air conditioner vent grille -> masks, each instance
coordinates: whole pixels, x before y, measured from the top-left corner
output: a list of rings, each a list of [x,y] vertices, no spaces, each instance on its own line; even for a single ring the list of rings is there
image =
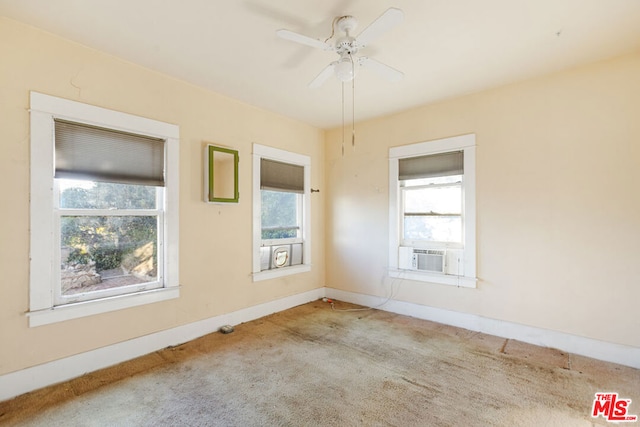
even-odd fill
[[[427,251],[424,253],[414,251],[414,261],[416,270],[428,271],[433,272],[444,273],[444,263],[445,255],[444,251]]]
[[[444,256],[445,254],[445,250],[422,249],[421,249],[413,249],[413,253],[416,254],[436,255],[439,255]]]
[[[449,275],[464,276],[464,250],[456,248],[416,248],[408,246],[400,246],[398,252],[398,269],[405,270],[421,271],[431,273],[439,273]]]

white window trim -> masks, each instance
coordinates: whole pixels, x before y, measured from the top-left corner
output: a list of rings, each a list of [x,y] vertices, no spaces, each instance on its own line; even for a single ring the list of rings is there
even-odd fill
[[[178,242],[179,208],[179,126],[34,92],[30,92],[31,136],[31,173],[30,206],[31,222],[30,245],[30,289],[29,326],[33,327],[131,307],[179,297],[179,246]],[[163,288],[58,306],[54,306],[55,267],[56,252],[53,209],[54,203],[53,185],[54,167],[54,117],[87,124],[166,139],[165,183],[165,205],[164,228],[166,232],[163,245],[165,264],[165,284]]]
[[[252,193],[253,203],[253,258],[252,273],[254,282],[276,278],[311,271],[311,217],[310,210],[311,206],[310,199],[310,171],[311,161],[309,156],[299,154],[254,143],[253,148],[253,189]],[[302,228],[303,254],[303,264],[272,270],[260,271],[261,265],[260,248],[262,244],[261,233],[261,204],[260,181],[260,158],[265,158],[304,166],[304,191]]]
[[[476,148],[475,139],[475,134],[468,134],[459,136],[389,148],[389,273],[390,277],[457,286],[475,288],[477,283],[476,270],[476,200],[475,193],[476,185],[475,152]],[[401,224],[399,216],[401,192],[399,188],[398,171],[400,158],[442,153],[463,149],[464,166],[464,275],[459,276],[398,269]]]

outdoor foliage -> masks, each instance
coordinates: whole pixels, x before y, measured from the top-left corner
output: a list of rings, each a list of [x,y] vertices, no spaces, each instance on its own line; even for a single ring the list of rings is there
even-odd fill
[[[277,191],[261,190],[262,210],[261,218],[262,224],[262,239],[295,238],[298,233],[298,197],[300,197],[297,193]]]
[[[153,216],[135,216],[129,215],[109,216],[80,215],[82,216],[61,216],[61,230],[62,246],[72,248],[68,257],[67,262],[86,264],[94,260],[97,271],[113,269],[119,267],[125,255],[151,242],[154,248],[154,259],[157,236],[157,218]],[[61,191],[60,202],[61,208],[78,209],[106,209],[110,210],[133,209],[155,209],[156,198],[155,187],[94,182],[91,186],[72,186]]]

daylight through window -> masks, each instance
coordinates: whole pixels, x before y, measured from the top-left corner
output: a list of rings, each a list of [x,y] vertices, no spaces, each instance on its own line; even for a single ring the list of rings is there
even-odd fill
[[[31,210],[30,327],[179,297],[178,268],[178,152],[179,130],[177,126],[81,103],[31,92]]]
[[[254,149],[254,169],[255,173],[254,188],[254,281],[308,270],[310,262],[309,179],[310,158],[306,156],[255,144]]]
[[[60,304],[162,287],[162,253],[158,251],[158,225],[163,223],[164,141],[158,139],[69,122],[55,120],[55,170],[54,197],[57,202],[56,221],[60,226],[58,235],[60,242],[60,279],[56,287],[55,304]]]
[[[390,275],[424,281],[462,286],[475,287],[475,138],[471,135],[390,148],[390,213]]]
[[[463,164],[463,155],[462,150],[444,155],[439,154],[405,159],[401,159],[399,165],[399,179],[402,192],[403,240],[404,245],[421,246],[425,244],[432,247],[445,246],[462,248],[463,242]]]

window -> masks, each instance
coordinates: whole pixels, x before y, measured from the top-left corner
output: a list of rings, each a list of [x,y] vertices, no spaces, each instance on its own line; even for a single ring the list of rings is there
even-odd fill
[[[463,216],[462,207],[462,185],[464,168],[462,151],[428,155],[399,159],[399,171],[398,178],[402,195],[401,201],[402,217],[402,245],[406,246],[445,247],[462,247]]]
[[[31,230],[30,326],[35,326],[177,297],[178,293],[177,236],[178,130],[176,126],[36,93],[31,93],[31,149],[32,155]]]
[[[254,186],[253,190],[254,232],[254,257],[253,266],[254,280],[261,280],[310,270],[311,257],[310,242],[310,204],[309,195],[310,157],[256,144],[254,144]]]
[[[391,276],[404,277],[416,280],[470,287],[475,287],[475,135],[462,136],[392,148],[390,150],[390,256]]]

